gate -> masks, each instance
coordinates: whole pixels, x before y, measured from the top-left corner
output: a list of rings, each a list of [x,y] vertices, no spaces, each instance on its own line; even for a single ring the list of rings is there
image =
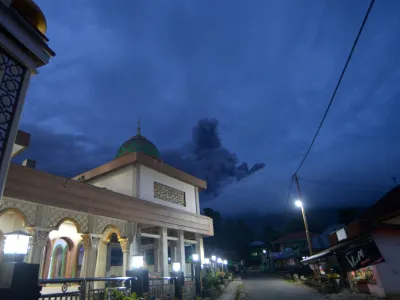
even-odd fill
[[[191,300],[196,299],[196,288],[195,277],[185,277],[184,280],[184,285],[182,288],[182,299],[185,300]]]

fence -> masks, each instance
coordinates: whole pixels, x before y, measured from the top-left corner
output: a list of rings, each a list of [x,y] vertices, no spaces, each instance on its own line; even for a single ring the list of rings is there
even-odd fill
[[[130,287],[133,280],[137,280],[137,277],[111,277],[109,278],[82,278],[60,279],[45,279],[39,280],[39,283],[42,287],[42,291],[39,300],[101,300],[112,299],[112,295],[118,291],[126,295],[131,293]]]
[[[175,278],[168,277],[164,277],[162,278],[150,278],[149,281],[149,295],[151,299],[153,298],[163,300],[174,300],[175,298]]]
[[[184,284],[182,288],[182,299],[185,300],[191,300],[196,298],[196,288],[195,277],[185,277],[184,280]]]

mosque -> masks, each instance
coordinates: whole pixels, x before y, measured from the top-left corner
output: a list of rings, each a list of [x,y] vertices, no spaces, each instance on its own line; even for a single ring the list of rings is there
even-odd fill
[[[153,276],[169,276],[172,262],[180,262],[183,271],[189,273],[190,267],[188,253],[197,253],[202,261],[204,260],[203,237],[213,235],[213,224],[210,218],[200,215],[199,192],[206,188],[206,182],[179,170],[162,162],[157,147],[142,135],[138,125],[137,133],[119,147],[115,159],[103,165],[72,178],[63,178],[35,169],[35,161],[26,160],[23,165],[11,164],[2,200],[0,202],[0,229],[2,234],[20,230],[31,233],[31,243],[28,254],[23,258],[26,262],[40,264],[40,278],[100,277],[124,275],[125,271],[132,268],[133,256],[144,256],[144,266]],[[15,156],[29,146],[29,134],[20,132],[20,138],[16,140]]]

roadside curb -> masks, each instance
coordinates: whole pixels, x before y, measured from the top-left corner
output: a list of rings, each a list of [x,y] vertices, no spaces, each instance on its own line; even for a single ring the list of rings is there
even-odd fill
[[[240,284],[239,284],[238,288],[237,288],[235,300],[247,300],[248,298],[246,290],[245,290],[243,282]]]

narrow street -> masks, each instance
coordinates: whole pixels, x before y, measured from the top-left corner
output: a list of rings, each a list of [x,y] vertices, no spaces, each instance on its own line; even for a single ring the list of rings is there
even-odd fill
[[[249,273],[247,279],[243,279],[244,289],[246,290],[249,300],[290,300],[294,299],[299,300],[319,300],[326,299],[323,295],[313,292],[309,290],[300,284],[291,283],[273,275],[267,275],[260,273]]]

